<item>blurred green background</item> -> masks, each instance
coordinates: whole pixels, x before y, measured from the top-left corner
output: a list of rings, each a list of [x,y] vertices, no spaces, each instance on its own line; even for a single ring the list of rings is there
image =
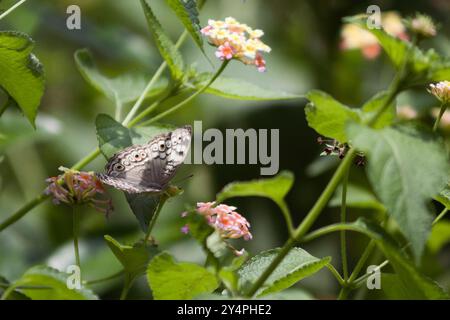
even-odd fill
[[[76,68],[73,57],[75,50],[84,47],[91,49],[101,69],[112,76],[131,71],[138,71],[150,76],[159,66],[161,59],[151,39],[139,2],[135,0],[52,0],[29,1],[0,22],[1,29],[27,32],[36,42],[35,53],[44,65],[46,76],[46,88],[35,131],[18,111],[7,110],[0,121],[0,220],[5,219],[16,209],[43,190],[45,177],[57,175],[59,166],[70,166],[96,146],[94,120],[98,113],[114,113],[113,104],[85,82]],[[302,94],[313,88],[324,90],[343,103],[356,107],[380,90],[387,87],[393,75],[393,70],[385,54],[372,61],[366,61],[358,51],[342,52],[339,48],[341,17],[364,12],[369,4],[378,4],[383,11],[396,10],[405,17],[419,11],[431,15],[440,25],[439,36],[424,43],[424,47],[433,47],[443,55],[449,55],[450,2],[445,0],[421,1],[384,1],[208,0],[200,16],[201,24],[205,25],[208,18],[219,19],[231,16],[242,22],[265,31],[264,42],[272,47],[272,52],[266,56],[268,71],[262,74],[237,62],[231,63],[225,74],[271,88]],[[192,124],[194,120],[203,120],[203,128],[280,128],[280,169],[294,171],[296,178],[295,186],[287,198],[296,223],[300,222],[327,182],[337,159],[319,158],[321,148],[316,141],[318,135],[306,125],[303,108],[306,100],[293,100],[286,102],[247,102],[202,95],[189,106],[165,121],[176,125]],[[71,209],[63,205],[56,206],[48,200],[0,235],[0,274],[11,280],[17,278],[31,265],[45,263],[62,270],[73,261],[71,234]],[[228,182],[259,178],[259,166],[233,165],[185,165],[178,177],[193,173],[194,177],[180,184],[186,192],[166,205],[155,228],[155,237],[162,248],[168,250],[181,260],[201,262],[204,257],[198,245],[179,231],[183,223],[179,215],[187,204],[214,199],[215,194]],[[121,268],[103,240],[104,233],[130,243],[141,236],[138,224],[120,193],[110,189],[116,209],[108,220],[95,211],[87,210],[83,213],[81,250],[84,278],[88,280],[114,274]],[[252,253],[282,245],[286,237],[284,221],[276,205],[261,197],[229,200],[252,224],[253,241],[238,243]],[[423,267],[424,271],[450,288],[450,252],[448,247],[436,255],[427,254]],[[333,299],[338,285],[326,269],[314,276],[298,284],[316,297]],[[306,250],[318,257],[332,255],[334,266],[339,266],[339,239],[337,233],[305,245]],[[183,27],[162,0],[153,0],[152,5],[163,26],[175,40],[181,32]],[[423,87],[400,95],[399,105],[409,105],[424,113],[436,103]],[[207,72],[214,69],[190,40],[181,48],[186,61]],[[75,3],[81,7],[82,30],[66,29],[66,7]],[[366,238],[352,234],[348,240],[351,267],[366,245]],[[121,288],[121,279],[93,287],[104,298],[117,298]],[[339,221],[339,208],[327,208],[316,225]],[[130,298],[147,298],[149,294],[143,277],[130,292]],[[352,170],[351,181],[360,185],[367,185],[362,167]],[[106,160],[100,157],[85,169],[102,171]],[[370,210],[351,210],[351,218],[371,214]],[[15,2],[3,0],[0,4],[2,11]],[[207,54],[213,58],[213,48],[207,47]]]

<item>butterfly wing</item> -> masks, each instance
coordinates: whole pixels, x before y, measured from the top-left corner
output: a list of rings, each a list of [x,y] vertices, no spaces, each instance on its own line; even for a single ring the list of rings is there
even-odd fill
[[[164,134],[159,135],[152,139],[148,144],[129,147],[114,155],[108,162],[105,168],[106,174],[98,174],[99,179],[104,183],[129,193],[141,193],[145,192],[158,193],[164,189],[175,174],[177,169],[183,162],[188,152],[191,139],[191,126],[186,126]]]

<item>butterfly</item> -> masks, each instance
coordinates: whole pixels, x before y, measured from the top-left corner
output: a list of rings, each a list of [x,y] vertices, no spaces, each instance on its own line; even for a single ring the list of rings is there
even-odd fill
[[[123,191],[129,194],[150,193],[157,194],[162,192],[167,188],[168,184],[175,174],[179,166],[184,162],[190,147],[192,132],[191,126],[185,126],[169,132],[158,135],[152,139],[147,144],[139,145],[134,145],[122,150],[111,157],[108,161],[105,167],[105,173],[97,173],[97,176],[101,182]]]

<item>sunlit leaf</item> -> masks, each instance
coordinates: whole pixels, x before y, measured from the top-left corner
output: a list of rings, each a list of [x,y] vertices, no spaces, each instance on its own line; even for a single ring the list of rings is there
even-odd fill
[[[332,260],[330,257],[320,259],[313,256],[304,250],[296,247],[292,249],[282,261],[275,269],[255,295],[260,296],[281,291],[293,285],[302,279],[310,276],[317,272]],[[239,284],[242,291],[244,291],[259,278],[278,254],[281,249],[277,248],[262,252],[248,260],[238,271],[239,277]]]
[[[52,268],[45,266],[35,266],[25,272],[23,276],[18,280],[13,283],[14,287],[25,286],[33,286],[46,287],[38,289],[33,288],[25,289],[20,289],[25,295],[33,300],[95,300],[99,298],[90,290],[85,288],[77,289],[70,289],[67,285],[67,279],[69,275]]]
[[[432,253],[438,253],[444,246],[450,242],[450,222],[446,221],[447,220],[442,220],[435,224],[432,229],[430,236],[427,243],[428,247]]]
[[[222,202],[228,198],[237,197],[247,197],[252,196],[267,197],[277,203],[283,203],[285,197],[291,188],[294,182],[294,177],[292,173],[288,171],[281,171],[279,174],[272,178],[267,178],[255,180],[238,182],[233,182],[225,186],[217,195],[217,201]]]
[[[200,33],[200,26],[199,15],[197,7],[197,0],[166,0],[167,3],[176,14],[180,20],[195,42],[202,52],[204,52],[203,47],[203,40]]]
[[[120,243],[109,235],[105,235],[104,237],[109,247],[113,253],[119,261],[123,266],[126,273],[133,279],[140,276],[144,274],[148,263],[159,251],[156,246],[145,244],[142,242],[136,243],[133,245],[124,245]]]
[[[351,120],[359,122],[360,120],[359,112],[344,105],[335,100],[333,97],[321,91],[314,90],[307,93],[307,99],[311,102],[305,107],[306,118],[309,126],[321,135],[335,139],[342,143],[347,142],[348,139],[345,130],[345,124]]]
[[[283,100],[298,99],[303,97],[302,95],[287,93],[287,92],[264,88],[241,79],[220,76],[207,88],[205,92],[214,95],[229,99],[262,101],[267,100]],[[202,73],[195,82],[196,89],[202,88],[213,75],[210,73]]]
[[[380,92],[374,96],[362,106],[361,110],[362,110],[361,114],[362,120],[366,121],[371,118],[383,107],[386,102],[388,98],[388,92],[384,91]],[[377,120],[373,125],[374,128],[382,128],[388,126],[392,124],[396,116],[396,106],[394,102],[391,102],[384,112],[379,116]]]
[[[33,126],[44,90],[45,84],[43,66],[32,52],[34,46],[34,42],[28,35],[19,32],[5,31],[0,31],[0,84],[15,101]]]
[[[153,294],[154,299],[158,300],[177,299],[191,299],[203,293],[211,293],[218,287],[218,283],[216,277],[206,269],[198,265],[192,263],[176,262],[170,254],[163,252],[152,259],[147,268],[147,276],[148,282]]]
[[[184,65],[182,57],[178,50],[170,39],[166,34],[163,29],[160,23],[154,14],[147,0],[140,0],[150,30],[160,53],[166,62],[171,72],[172,76],[175,80],[179,80],[183,77],[184,73]]]

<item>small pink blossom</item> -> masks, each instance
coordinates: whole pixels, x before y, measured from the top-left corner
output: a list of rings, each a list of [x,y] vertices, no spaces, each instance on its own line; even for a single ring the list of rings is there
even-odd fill
[[[224,44],[219,46],[215,54],[217,58],[218,58],[221,60],[231,60],[233,57],[235,53],[235,51],[233,47],[228,43],[230,42],[225,42]]]
[[[262,55],[257,54],[255,58],[255,64],[259,72],[265,72],[266,70],[266,62],[263,58]]]
[[[187,224],[185,225],[181,228],[181,232],[184,234],[188,234],[189,232],[189,227]]]
[[[217,230],[218,230],[222,237],[232,239],[243,238],[247,240],[253,239],[249,230],[250,226],[249,222],[241,215],[235,211],[237,208],[233,206],[229,206],[225,204],[220,204],[214,207],[215,202],[199,202],[197,205],[197,212],[203,215],[209,224]]]
[[[200,214],[207,215],[211,215],[213,211],[213,207],[215,204],[215,202],[205,202],[207,203],[202,202],[198,202],[197,205],[197,210]]]

